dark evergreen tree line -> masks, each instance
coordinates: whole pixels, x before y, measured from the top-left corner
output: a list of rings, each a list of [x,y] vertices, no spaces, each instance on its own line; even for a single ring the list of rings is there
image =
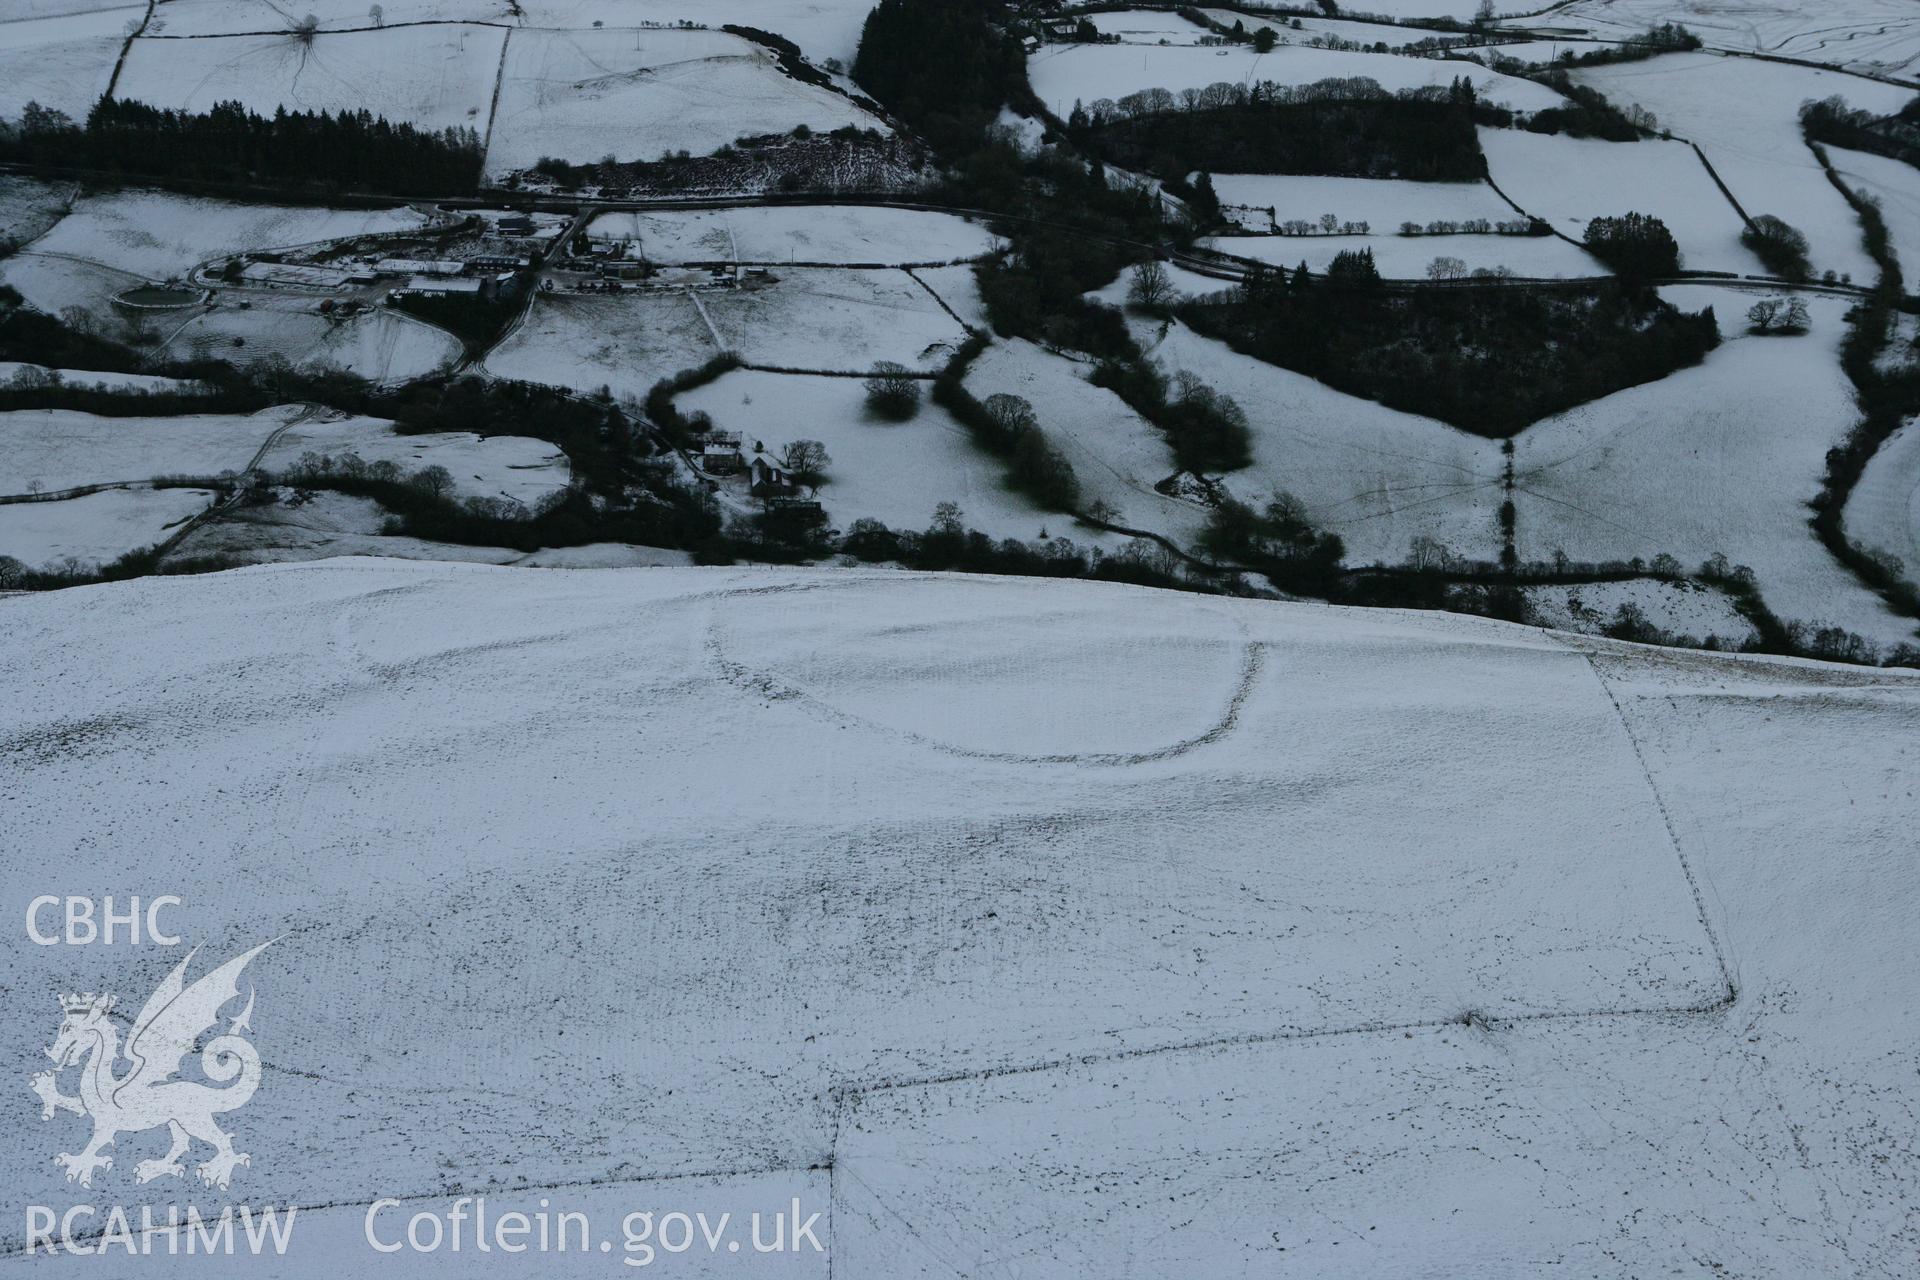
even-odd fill
[[[1221,339],[1245,353],[1306,374],[1340,390],[1399,409],[1435,417],[1485,437],[1509,437],[1542,417],[1698,363],[1719,341],[1712,310],[1685,314],[1643,289],[1613,282],[1574,290],[1505,285],[1390,291],[1379,286],[1369,263],[1357,261],[1319,281],[1300,273],[1256,271],[1236,294],[1186,304],[1178,313],[1198,331]]]
[[[1176,177],[1194,171],[1398,178],[1433,181],[1477,181],[1486,173],[1475,124],[1505,125],[1513,121],[1509,112],[1479,105],[1468,82],[1460,79],[1451,89],[1418,89],[1389,94],[1371,81],[1359,81],[1349,95],[1265,94],[1257,86],[1222,104],[1186,106],[1171,96],[1168,110],[1107,114],[1096,108],[1073,115],[1069,131],[1106,160],[1129,169]]]
[[[408,195],[454,194],[478,189],[484,155],[473,129],[425,130],[360,111],[291,113],[282,107],[269,118],[225,101],[204,114],[158,108],[139,102],[103,98],[79,126],[63,114],[29,105],[18,124],[0,126],[0,160],[41,166],[71,166],[134,176]]]
[[[975,145],[1004,105],[1030,102],[1024,55],[1017,40],[994,26],[989,19],[998,7],[992,0],[881,0],[866,19],[852,77],[886,107],[924,135],[936,148],[955,154]]]

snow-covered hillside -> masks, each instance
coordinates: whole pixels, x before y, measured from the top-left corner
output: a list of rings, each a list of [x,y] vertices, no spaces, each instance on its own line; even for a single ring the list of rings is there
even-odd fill
[[[31,896],[126,886],[185,898],[173,922],[214,959],[278,937],[254,965],[253,1036],[269,1066],[257,1100],[229,1120],[253,1158],[227,1198],[306,1204],[282,1277],[380,1273],[359,1232],[368,1201],[490,1192],[494,1207],[723,1210],[804,1200],[829,1254],[681,1256],[679,1269],[868,1277],[1025,1275],[1387,1276],[1908,1275],[1916,1247],[1915,822],[1920,676],[1649,649],[1457,617],[1220,600],[1095,584],[846,570],[674,569],[575,572],[337,560],[0,599],[3,908],[19,921]],[[165,1140],[128,1134],[90,1192],[64,1184],[49,1157],[81,1140],[73,1116],[41,1124],[21,1083],[1,1164],[6,1246],[22,1245],[20,1203],[172,1203],[182,1191],[131,1175]],[[3,985],[38,994],[0,1029],[0,1060],[27,1069],[59,1024],[53,991],[109,985],[137,1003],[178,956],[13,944]],[[607,1275],[605,1255],[441,1255],[419,1274]],[[198,1274],[203,1260],[160,1255],[141,1274]],[[84,875],[51,855],[84,849]]]

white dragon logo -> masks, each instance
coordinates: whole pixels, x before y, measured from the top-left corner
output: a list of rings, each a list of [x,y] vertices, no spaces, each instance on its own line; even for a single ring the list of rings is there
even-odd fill
[[[241,1107],[254,1095],[261,1077],[261,1057],[240,1032],[251,1031],[252,991],[242,1012],[231,1020],[226,1032],[207,1041],[199,1056],[203,1073],[222,1088],[176,1077],[201,1035],[218,1024],[222,1007],[239,996],[237,981],[242,969],[272,942],[260,944],[188,985],[184,980],[191,952],[154,991],[133,1023],[124,1051],[109,1016],[115,998],[108,994],[62,995],[63,1020],[57,1039],[45,1052],[58,1066],[30,1077],[45,1121],[61,1110],[92,1117],[93,1138],[79,1155],[63,1153],[54,1158],[69,1180],[90,1188],[95,1170],[112,1168],[112,1158],[99,1153],[120,1134],[167,1126],[172,1143],[164,1158],[139,1161],[134,1170],[138,1182],[185,1174],[180,1160],[195,1138],[216,1148],[213,1156],[196,1168],[203,1183],[226,1190],[235,1167],[252,1163],[249,1155],[235,1151],[232,1136],[216,1125],[214,1116]],[[78,1097],[59,1093],[58,1073],[81,1063]],[[115,1076],[114,1063],[122,1057],[133,1065],[125,1075]]]

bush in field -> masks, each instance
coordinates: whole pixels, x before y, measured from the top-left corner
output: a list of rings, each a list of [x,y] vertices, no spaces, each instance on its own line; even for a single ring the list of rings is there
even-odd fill
[[[921,400],[921,391],[916,381],[910,377],[905,367],[893,362],[882,362],[875,366],[875,373],[865,380],[866,402],[869,410],[878,417],[892,422],[905,422],[917,415]]]
[[[1806,280],[1811,273],[1808,241],[1804,234],[1776,216],[1764,214],[1753,217],[1751,225],[1742,232],[1741,243],[1753,252],[1772,274],[1793,281]]]
[[[1586,230],[1586,247],[1623,278],[1639,280],[1676,274],[1679,270],[1680,258],[1677,243],[1666,225],[1658,218],[1633,211],[1618,217],[1598,217],[1590,221]]]

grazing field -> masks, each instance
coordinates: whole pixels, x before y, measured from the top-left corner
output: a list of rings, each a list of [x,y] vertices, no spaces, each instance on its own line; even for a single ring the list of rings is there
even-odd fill
[[[0,504],[0,554],[35,569],[48,567],[72,557],[84,566],[99,565],[166,540],[180,525],[207,508],[216,496],[210,491],[173,488],[156,490],[112,490],[59,501]]]
[[[584,30],[516,30],[511,35],[487,157],[488,173],[500,174],[529,167],[545,156],[584,164],[611,155],[622,161],[653,160],[676,150],[705,155],[744,136],[787,132],[802,124],[820,133],[844,126],[884,129],[884,124],[843,95],[787,77],[768,49],[728,33],[700,30],[591,28]]]
[[[880,264],[945,263],[981,257],[992,250],[997,240],[979,223],[944,213],[875,207],[822,205],[759,207],[707,210],[601,213],[586,226],[589,239],[632,242],[633,252],[657,264],[715,261],[774,263]]]
[[[1874,455],[1849,498],[1844,513],[1844,525],[1849,539],[1894,556],[1901,562],[1901,573],[1910,580],[1920,581],[1920,428],[1911,422],[1894,433]]]
[[[239,1130],[254,1157],[235,1184],[265,1202],[342,1205],[295,1234],[290,1275],[335,1271],[375,1195],[449,1200],[485,1183],[494,1205],[553,1194],[554,1206],[807,1204],[839,1278],[1093,1274],[1119,1256],[1139,1275],[1403,1275],[1656,1274],[1723,1258],[1730,1273],[1897,1274],[1906,1266],[1913,992],[1910,744],[1920,725],[1920,683],[1906,673],[1649,651],[1478,620],[1193,597],[1113,586],[856,570],[664,569],[582,574],[361,560],[122,584],[4,601],[0,739],[15,746],[11,830],[26,848],[89,848],[103,880],[165,883],[196,907],[194,934],[221,957],[278,936],[248,971],[260,994],[255,1038],[277,1068]],[[39,1142],[4,1153],[6,1183],[30,1203],[68,1191]],[[8,952],[9,988],[58,991],[71,957],[28,946]],[[0,1028],[9,1059],[30,1061],[55,1023],[50,1015]],[[172,1183],[136,1184],[116,1161],[111,1192],[129,1207],[170,1202]],[[38,885],[11,877],[3,908],[20,916]],[[608,1258],[582,1254],[562,1274],[605,1274]],[[1821,1196],[1847,1213],[1844,1237],[1827,1228]]]
[[[1688,311],[1714,304],[1726,341],[1701,364],[1535,424],[1516,440],[1518,543],[1522,560],[1549,560],[1559,550],[1578,560],[1628,559],[1670,553],[1690,568],[1718,552],[1753,569],[1767,603],[1785,620],[1834,623],[1887,645],[1913,638],[1915,623],[1895,616],[1817,541],[1807,523],[1829,448],[1839,443],[1857,416],[1850,385],[1837,365],[1847,299],[1809,297],[1813,331],[1802,337],[1746,337],[1743,311],[1752,294],[1703,286],[1662,289],[1662,294]]]
[[[1699,145],[1747,215],[1774,214],[1803,231],[1811,243],[1810,258],[1816,270],[1835,270],[1863,282],[1873,279],[1874,267],[1861,245],[1857,217],[1823,173],[1801,138],[1798,113],[1801,102],[1840,95],[1856,106],[1882,115],[1900,110],[1914,92],[1836,72],[1700,53],[1668,54],[1643,62],[1618,64],[1579,71],[1574,79],[1602,91],[1618,105],[1636,104],[1655,112],[1662,126]]]
[[[1912,77],[1920,56],[1920,16],[1906,0],[1840,0],[1812,6],[1800,0],[1581,0],[1526,24],[1586,31],[1604,37],[1625,37],[1670,20],[1686,25],[1710,48],[1780,55],[1847,68]]]
[[[538,295],[527,317],[485,357],[484,370],[496,377],[570,387],[587,393],[607,386],[615,395],[641,397],[659,379],[699,366],[722,352],[687,293],[673,292],[601,297]]]
[[[1306,84],[1329,78],[1371,78],[1389,91],[1446,84],[1461,76],[1471,81],[1482,99],[1529,111],[1564,105],[1566,100],[1546,86],[1497,74],[1473,63],[1285,46],[1263,55],[1244,44],[1221,48],[1078,44],[1045,46],[1028,59],[1029,75],[1035,93],[1057,116],[1066,117],[1077,100],[1089,105],[1100,99],[1118,99],[1142,90],[1161,88],[1174,92],[1225,82],[1249,85],[1265,81],[1288,85]]]
[[[1213,236],[1202,242],[1206,248],[1290,269],[1305,262],[1311,272],[1322,272],[1340,251],[1371,250],[1381,275],[1389,279],[1426,280],[1432,261],[1443,256],[1458,259],[1467,271],[1507,269],[1519,277],[1570,278],[1608,275],[1607,268],[1582,248],[1554,236],[1463,235],[1399,236],[1382,227],[1368,236]]]
[[[808,371],[865,372],[887,361],[931,372],[943,365],[966,336],[963,328],[906,272],[776,268],[772,282],[706,293],[701,299],[725,346],[749,362]]]
[[[1206,509],[1196,503],[1162,495],[1153,487],[1174,474],[1178,468],[1164,434],[1126,405],[1115,393],[1087,382],[1090,367],[1059,357],[1024,339],[993,343],[970,365],[964,387],[980,401],[999,393],[1018,395],[1032,404],[1042,433],[1075,468],[1083,510],[1100,501],[1113,509],[1113,523],[1162,534],[1183,548],[1194,542],[1206,520]]]
[[[1265,230],[1268,224],[1264,212],[1271,209],[1273,222],[1300,220],[1316,223],[1329,213],[1341,222],[1367,222],[1373,235],[1391,234],[1404,222],[1462,221],[1479,218],[1494,222],[1519,218],[1518,213],[1485,183],[1422,182],[1393,179],[1257,174],[1213,174],[1215,193],[1224,205],[1243,206],[1264,211],[1252,218],[1238,218],[1248,229]]]
[[[268,471],[289,469],[308,452],[338,458],[350,453],[369,463],[392,461],[408,474],[430,466],[444,467],[451,475],[456,497],[502,497],[532,506],[567,487],[571,470],[566,455],[547,441],[517,436],[482,437],[466,432],[398,434],[390,421],[341,415],[300,422],[279,436],[259,464]]]
[[[1068,516],[1044,511],[1003,484],[1001,463],[974,444],[963,427],[938,406],[925,402],[911,421],[891,424],[867,413],[861,381],[855,379],[799,376],[737,371],[679,397],[683,412],[704,411],[723,429],[740,432],[747,447],[761,441],[775,458],[788,441],[804,438],[821,440],[832,460],[817,496],[834,526],[844,531],[856,518],[875,518],[895,529],[925,529],[942,501],[958,503],[965,524],[999,538],[1035,539],[1044,530],[1086,541]]]
[[[1681,142],[1649,141],[1622,143],[1483,128],[1479,135],[1493,181],[1527,213],[1547,219],[1559,232],[1582,241],[1590,219],[1635,211],[1658,217],[1668,226],[1680,248],[1683,269],[1764,274],[1760,261],[1739,242],[1745,226],[1690,147]]]
[[[25,106],[32,101],[80,121],[106,90],[125,40],[128,22],[138,24],[139,10],[105,10],[89,13],[0,23],[0,119],[16,122]]]
[[[142,481],[165,475],[207,476],[243,469],[261,445],[299,410],[281,407],[250,414],[109,417],[71,410],[17,410],[0,414],[0,474],[6,494],[29,492],[36,481],[45,492],[92,484]]]
[[[1501,457],[1497,442],[1469,434],[1442,423],[1340,393],[1312,379],[1238,353],[1175,322],[1151,356],[1167,374],[1188,370],[1241,405],[1250,420],[1254,464],[1220,478],[1233,495],[1260,506],[1281,490],[1302,501],[1314,523],[1341,536],[1350,564],[1397,563],[1405,559],[1415,537],[1435,538],[1460,557],[1490,561],[1498,558]]]
[[[278,108],[308,111],[366,110],[397,123],[403,121],[431,129],[466,128],[485,134],[506,31],[472,23],[321,33],[306,41],[289,33],[184,39],[142,37],[128,51],[115,96],[163,107],[204,113],[220,102],[235,100],[268,117]]]
[[[410,208],[354,210],[245,204],[149,191],[136,190],[82,197],[59,223],[28,247],[31,252],[65,255],[152,280],[178,279],[199,263],[249,250],[285,248],[365,235],[410,231],[426,225],[426,217]]]

